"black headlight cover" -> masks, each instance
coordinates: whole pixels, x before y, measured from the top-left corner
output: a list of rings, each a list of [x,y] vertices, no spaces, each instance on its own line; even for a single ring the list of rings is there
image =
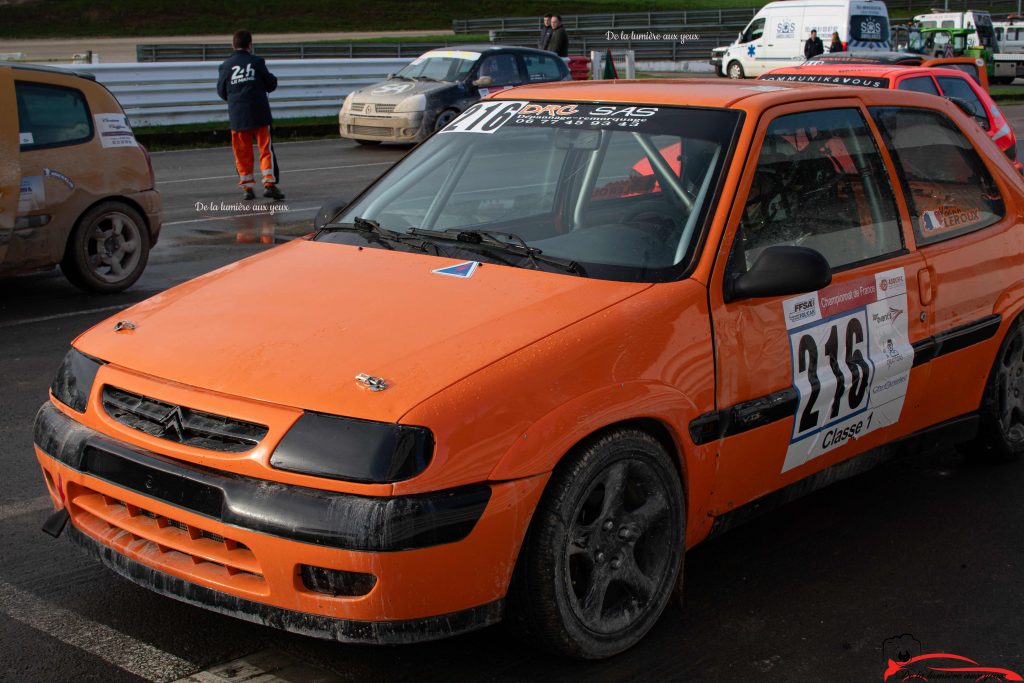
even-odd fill
[[[97,371],[105,362],[93,358],[71,348],[66,355],[50,387],[53,396],[62,403],[76,411],[81,413],[85,412],[91,390]]]
[[[277,446],[270,459],[270,465],[276,469],[326,478],[363,483],[391,483],[412,478],[424,470],[430,462],[434,447],[433,434],[427,428],[349,418],[306,411],[295,423]]]

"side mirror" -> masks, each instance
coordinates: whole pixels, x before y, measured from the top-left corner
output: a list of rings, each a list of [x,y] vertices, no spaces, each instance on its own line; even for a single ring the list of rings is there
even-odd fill
[[[972,107],[969,102],[961,98],[951,97],[947,96],[946,99],[957,105],[964,113],[975,120],[982,129],[986,131],[990,130],[990,123],[987,116],[977,113],[976,109]]]
[[[831,269],[827,261],[821,253],[810,248],[795,246],[772,246],[764,249],[750,269],[733,280],[724,293],[726,302],[742,299],[792,295],[816,291],[830,285],[832,278]]]
[[[487,87],[492,86],[494,82],[492,77],[488,76],[482,76],[472,82],[472,85],[479,87]]]
[[[739,32],[737,35],[737,43],[742,43],[743,36],[743,32]]]
[[[342,211],[347,207],[348,202],[340,199],[333,199],[326,202],[322,205],[315,218],[313,226],[314,230],[319,230],[326,226],[339,216]]]
[[[386,75],[385,79],[388,80],[390,80],[394,78],[396,73],[392,72],[387,74]]]

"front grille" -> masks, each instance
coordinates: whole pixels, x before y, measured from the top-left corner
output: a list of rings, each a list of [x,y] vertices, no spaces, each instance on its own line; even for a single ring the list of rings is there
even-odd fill
[[[181,575],[198,577],[251,594],[262,595],[267,593],[267,585],[259,563],[252,550],[243,543],[159,514],[81,485],[72,484],[69,489],[72,517],[78,527],[119,552],[150,566],[155,566]]]
[[[391,136],[393,133],[393,129],[389,127],[380,127],[356,125],[349,125],[349,131],[351,134],[381,136]]]
[[[375,113],[390,113],[394,112],[396,105],[394,104],[375,104],[374,109]]]
[[[358,113],[364,112],[367,105],[367,103],[361,102],[355,102],[351,105],[350,110],[351,112]]]
[[[159,438],[206,450],[236,453],[248,451],[257,446],[269,430],[266,426],[175,405],[122,390],[108,385],[103,387],[102,398],[104,409],[110,417],[131,428]]]

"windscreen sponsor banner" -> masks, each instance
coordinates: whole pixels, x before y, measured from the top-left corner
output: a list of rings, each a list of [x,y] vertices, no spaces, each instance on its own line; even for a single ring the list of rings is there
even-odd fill
[[[782,468],[786,472],[880,428],[894,424],[900,419],[913,361],[913,349],[909,339],[906,283],[904,270],[900,268],[864,276],[817,291],[784,300],[782,305],[789,337],[794,385],[799,395],[792,436]]]
[[[855,1],[850,3],[850,11],[851,15],[871,15],[888,17],[887,7],[884,2],[871,2]]]
[[[551,126],[563,128],[588,129],[630,129],[647,130],[649,124],[659,125],[664,117],[661,108],[657,107],[621,104],[599,105],[567,103],[553,103],[499,100],[489,100],[475,104],[442,130],[441,133],[474,133],[493,134],[505,125],[516,126]]]
[[[768,74],[761,76],[759,80],[765,80],[843,85],[888,89],[890,80],[886,78],[862,76],[811,74],[783,74]]]

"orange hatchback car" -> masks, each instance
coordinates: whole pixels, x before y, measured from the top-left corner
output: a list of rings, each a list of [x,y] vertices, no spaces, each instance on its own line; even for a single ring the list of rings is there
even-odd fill
[[[888,443],[939,435],[987,458],[1014,459],[1024,450],[1024,181],[978,126],[944,99],[914,93],[814,85],[687,80],[565,83],[521,87],[475,105],[412,152],[347,206],[325,207],[316,233],[176,287],[104,321],[75,340],[36,419],[35,451],[57,510],[47,522],[120,575],[164,595],[254,622],[341,641],[400,643],[438,638],[508,620],[521,637],[552,651],[583,658],[608,657],[637,643],[680,589],[684,551],[764,506],[871,467],[894,451]]]

